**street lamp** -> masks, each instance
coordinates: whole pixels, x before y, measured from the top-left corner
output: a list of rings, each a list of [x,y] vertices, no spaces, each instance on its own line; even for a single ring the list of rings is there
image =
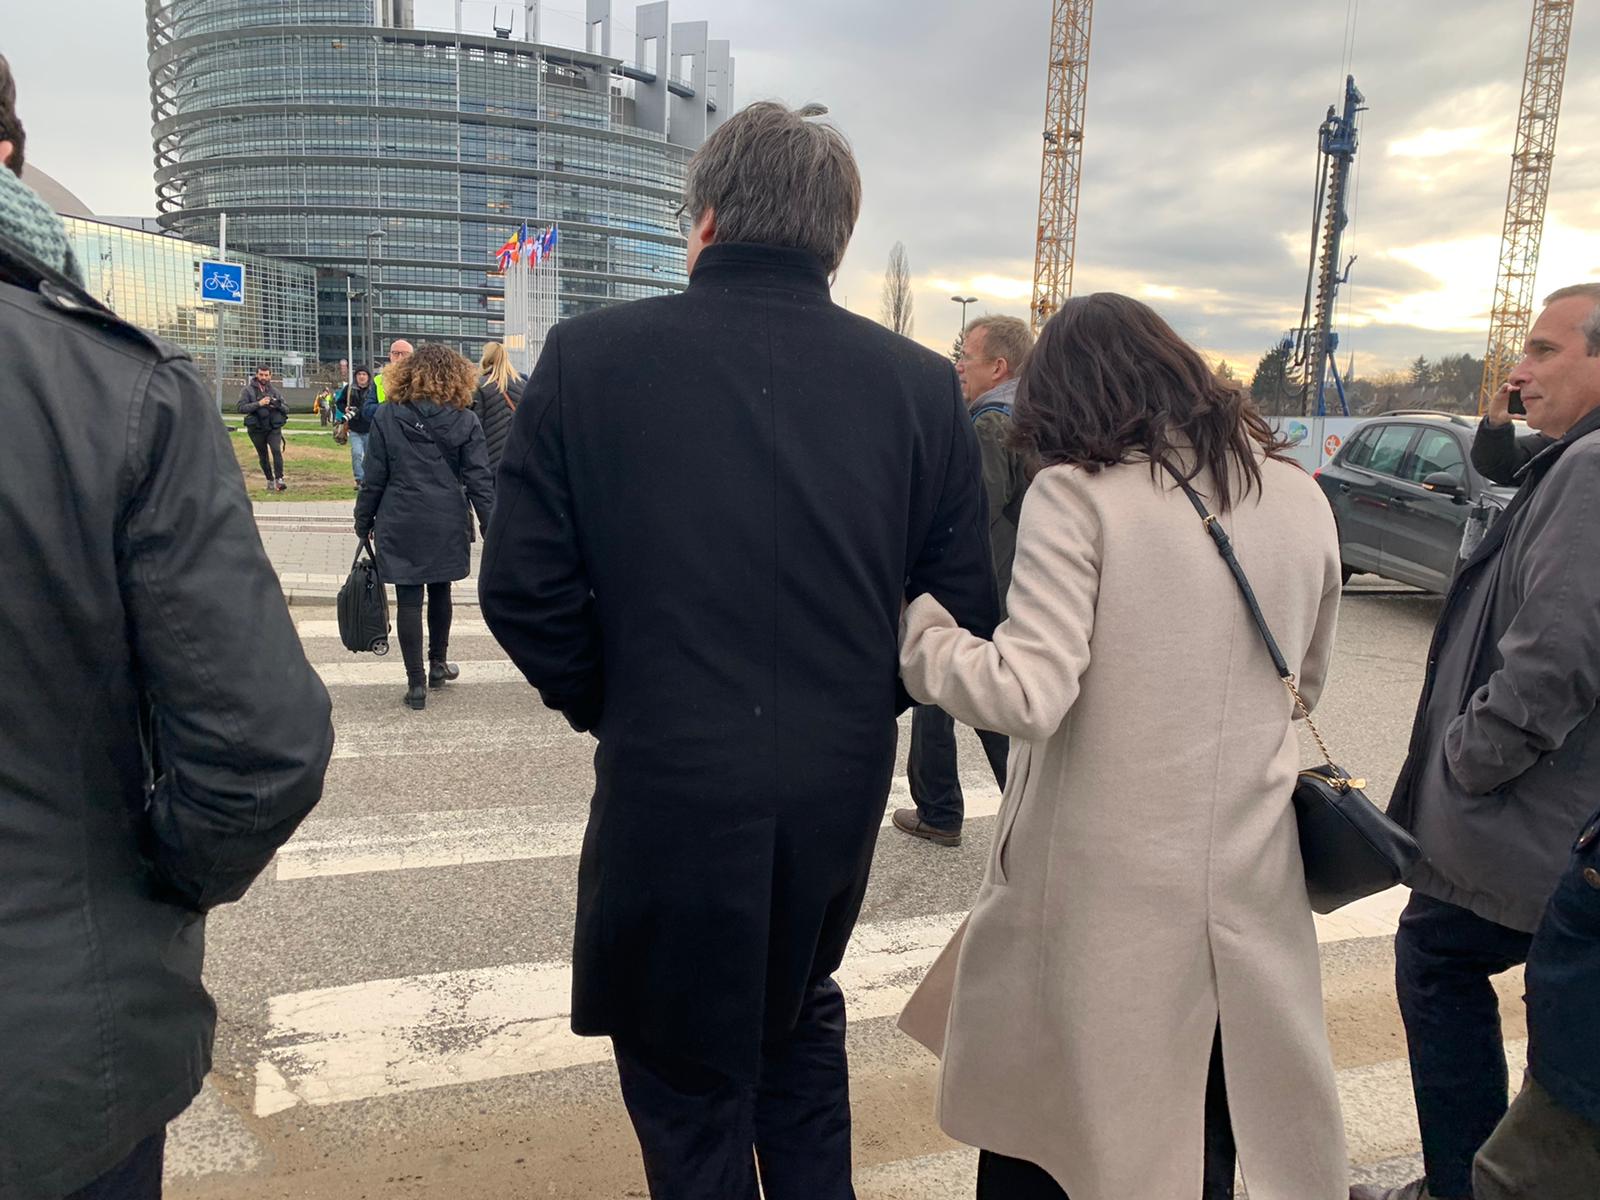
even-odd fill
[[[977,302],[978,297],[965,297],[957,295],[950,298],[952,301],[961,305],[961,323],[958,332],[958,341],[964,338],[964,334],[966,326],[965,316],[967,305]]]
[[[365,345],[366,359],[369,369],[376,361],[374,340],[373,313],[377,290],[373,275],[374,239],[380,240],[385,236],[382,230],[373,230],[366,235],[366,268]]]

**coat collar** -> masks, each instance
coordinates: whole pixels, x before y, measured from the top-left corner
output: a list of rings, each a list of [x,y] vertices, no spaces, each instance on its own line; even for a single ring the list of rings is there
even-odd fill
[[[1548,444],[1518,472],[1517,479],[1523,481],[1536,474],[1542,474],[1554,460],[1572,444],[1591,433],[1600,430],[1600,408],[1596,408],[1578,421],[1563,437]]]
[[[705,247],[697,260],[690,282],[690,290],[707,287],[760,287],[818,294],[825,298],[829,296],[829,280],[821,260],[810,252],[796,248],[747,243],[718,243]]]

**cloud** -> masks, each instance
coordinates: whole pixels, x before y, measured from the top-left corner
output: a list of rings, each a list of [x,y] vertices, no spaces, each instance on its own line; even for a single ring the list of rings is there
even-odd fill
[[[1119,289],[1154,303],[1182,333],[1248,372],[1262,352],[1300,318],[1311,232],[1317,128],[1352,70],[1367,98],[1345,254],[1358,256],[1341,308],[1343,343],[1361,363],[1401,365],[1422,353],[1482,352],[1528,35],[1527,9],[1492,0],[1459,0],[1450,6],[1361,5],[1351,64],[1342,63],[1346,9],[1263,0],[1181,5],[1170,0],[1121,0],[1094,13],[1075,290]],[[1045,0],[992,0],[978,8],[951,0],[810,0],[805,5],[745,0],[671,0],[674,20],[705,20],[734,46],[741,102],[767,97],[827,103],[861,160],[865,198],[861,221],[835,290],[854,310],[875,316],[889,247],[903,240],[915,272],[918,337],[942,351],[952,343],[961,311],[950,295],[979,295],[979,309],[1025,316],[1031,296],[1050,9]],[[66,72],[58,22],[46,5],[10,5],[5,49],[18,71],[35,160],[102,211],[150,212],[153,202],[142,6],[122,0],[88,0]],[[1583,71],[1582,47],[1600,44],[1600,6],[1578,5],[1538,289],[1600,275],[1600,76]],[[547,37],[575,44],[583,28],[576,0],[545,6]],[[616,50],[632,55],[632,3],[617,4]],[[418,0],[419,17],[439,27],[453,22],[451,3]],[[493,4],[469,0],[468,27],[486,30]]]

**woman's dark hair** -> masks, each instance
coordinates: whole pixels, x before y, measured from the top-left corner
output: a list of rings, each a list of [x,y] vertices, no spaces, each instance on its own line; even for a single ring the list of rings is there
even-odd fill
[[[1289,443],[1276,434],[1241,386],[1223,379],[1150,306],[1118,293],[1098,293],[1068,300],[1045,325],[1021,373],[1015,407],[1013,444],[1038,467],[1073,463],[1095,473],[1104,465],[1149,460],[1154,477],[1168,464],[1188,481],[1208,470],[1214,482],[1216,507],[1225,511],[1233,505],[1230,467],[1237,465],[1245,475],[1245,494],[1262,483],[1258,454],[1281,459]]]
[[[0,167],[10,168],[20,178],[24,167],[25,136],[23,127],[15,112],[16,94],[15,82],[9,64],[4,55],[0,53],[0,141],[10,141],[15,145],[10,160],[0,163]]]

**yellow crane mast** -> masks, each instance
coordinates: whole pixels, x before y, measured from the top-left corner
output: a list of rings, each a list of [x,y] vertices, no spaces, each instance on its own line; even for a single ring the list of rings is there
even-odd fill
[[[1521,354],[1532,317],[1533,291],[1554,157],[1558,120],[1575,0],[1535,0],[1505,213],[1501,247],[1479,403],[1480,414],[1505,381]]]
[[[1092,0],[1053,0],[1053,8],[1033,292],[1031,306],[1032,326],[1036,332],[1071,294],[1075,253],[1079,187],[1090,46]]]

